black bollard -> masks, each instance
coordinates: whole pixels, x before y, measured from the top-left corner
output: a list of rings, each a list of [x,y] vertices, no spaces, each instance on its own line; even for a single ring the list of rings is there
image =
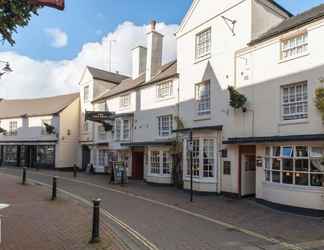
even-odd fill
[[[77,178],[77,166],[75,163],[73,166],[73,177],[76,178]]]
[[[53,177],[52,184],[52,201],[55,201],[57,198],[57,178],[59,177]]]
[[[27,168],[25,167],[23,167],[22,181],[22,184],[25,185],[26,183],[26,172]]]
[[[92,232],[92,236],[90,242],[91,244],[100,242],[100,205],[101,199],[97,199],[93,200],[93,215]]]

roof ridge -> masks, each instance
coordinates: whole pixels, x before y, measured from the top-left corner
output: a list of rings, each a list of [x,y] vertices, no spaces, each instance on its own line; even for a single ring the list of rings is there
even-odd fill
[[[95,67],[87,65],[87,69],[88,68],[101,71],[105,73],[107,73],[121,76],[126,77],[130,78],[129,77],[129,76],[124,74],[116,73],[118,72],[113,72],[102,69]]]
[[[81,94],[78,92],[74,92],[72,93],[60,95],[49,96],[33,98],[25,98],[9,99],[2,99],[1,101],[29,101],[42,100],[55,98],[67,96],[77,95]]]

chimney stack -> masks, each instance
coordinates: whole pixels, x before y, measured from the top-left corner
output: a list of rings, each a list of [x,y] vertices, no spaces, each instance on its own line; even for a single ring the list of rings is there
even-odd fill
[[[163,35],[157,32],[156,30],[156,26],[157,22],[153,20],[150,25],[150,30],[147,35],[147,48],[148,46],[147,52],[146,73],[146,82],[150,81],[152,78],[157,72],[161,66],[162,65],[162,61],[163,39]]]
[[[136,79],[137,78],[143,73],[146,71],[147,57],[147,48],[146,48],[142,46],[138,46],[132,50],[132,79]]]

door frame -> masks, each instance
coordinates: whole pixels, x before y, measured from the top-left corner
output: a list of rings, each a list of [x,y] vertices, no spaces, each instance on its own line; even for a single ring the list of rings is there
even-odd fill
[[[242,195],[242,177],[243,179],[242,172],[243,174],[242,167],[243,169],[242,162],[242,156],[246,154],[249,155],[255,155],[256,157],[256,145],[239,145],[239,166],[238,171],[238,183],[239,195],[241,198],[245,196]]]

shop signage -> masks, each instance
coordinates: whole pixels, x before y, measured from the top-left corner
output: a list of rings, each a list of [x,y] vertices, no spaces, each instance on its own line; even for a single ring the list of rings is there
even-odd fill
[[[111,112],[102,112],[90,111],[86,111],[85,116],[85,120],[102,123],[109,120],[113,120],[113,117],[115,114]]]

